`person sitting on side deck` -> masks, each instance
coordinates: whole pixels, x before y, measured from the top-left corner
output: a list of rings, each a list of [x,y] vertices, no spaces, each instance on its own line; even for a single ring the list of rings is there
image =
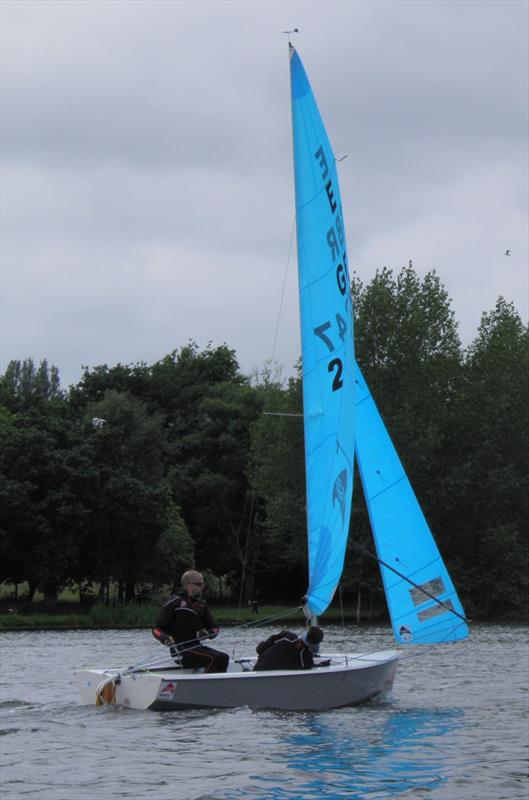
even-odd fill
[[[282,631],[259,643],[256,649],[258,658],[254,667],[254,671],[275,670],[308,670],[314,667],[313,653],[317,653],[324,636],[323,631],[318,626],[313,626],[301,637],[290,631]]]
[[[184,573],[182,577],[182,591],[172,597],[162,605],[153,635],[160,641],[166,644],[168,639],[176,644],[176,648],[171,647],[171,653],[175,649],[181,655],[183,668],[204,668],[204,673],[222,673],[227,671],[229,660],[228,654],[201,644],[200,638],[215,638],[219,631],[206,602],[202,597],[204,583],[202,575],[198,571],[191,570]]]

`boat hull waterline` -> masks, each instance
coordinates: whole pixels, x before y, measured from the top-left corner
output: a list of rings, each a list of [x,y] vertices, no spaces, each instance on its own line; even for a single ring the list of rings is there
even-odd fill
[[[395,649],[372,653],[325,656],[321,658],[331,658],[331,665],[304,671],[245,671],[242,665],[251,666],[255,659],[242,660],[242,664],[232,662],[227,673],[206,674],[180,669],[168,669],[122,674],[117,670],[87,669],[79,672],[77,678],[79,691],[83,702],[91,704],[97,702],[98,690],[104,682],[118,676],[118,681],[113,685],[111,702],[121,706],[144,710],[177,710],[189,708],[234,708],[239,707],[268,708],[282,710],[321,710],[361,704],[392,688],[399,654]]]

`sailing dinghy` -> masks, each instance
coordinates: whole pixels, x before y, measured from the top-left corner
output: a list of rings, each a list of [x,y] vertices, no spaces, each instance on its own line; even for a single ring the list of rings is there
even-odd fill
[[[395,638],[398,645],[455,641],[469,635],[462,606],[386,429],[354,358],[353,323],[345,236],[336,162],[301,60],[289,42],[290,60],[301,334],[309,572],[309,583],[304,610],[307,618],[314,621],[330,604],[342,573],[351,513],[355,451],[368,508]],[[205,674],[182,668],[171,659],[147,661],[125,669],[85,669],[77,675],[82,700],[88,703],[114,703],[139,709],[167,710],[194,707],[232,707],[245,706],[291,710],[314,710],[360,704],[392,687],[400,650],[391,649],[380,652],[324,654],[321,658],[331,662],[308,671],[253,671],[255,657],[232,660],[225,674]]]

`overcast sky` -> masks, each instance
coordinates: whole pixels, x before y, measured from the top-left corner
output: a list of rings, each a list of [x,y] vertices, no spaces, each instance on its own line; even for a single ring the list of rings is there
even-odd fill
[[[524,0],[390,0],[306,2],[180,2],[168,0],[1,1],[1,372],[12,358],[46,359],[59,367],[63,387],[80,380],[82,365],[151,362],[194,339],[200,346],[226,344],[235,349],[242,371],[249,372],[273,356],[290,372],[300,350],[295,252],[287,267],[294,217],[288,56],[284,29],[299,27],[295,43],[309,76],[337,158],[347,154],[339,169],[351,267],[367,284],[381,265],[399,270],[411,260],[420,275],[435,267],[452,300],[464,345],[474,339],[482,311],[492,309],[500,293],[513,302],[526,322],[528,310],[528,3]],[[274,342],[285,273],[285,293],[275,349]]]

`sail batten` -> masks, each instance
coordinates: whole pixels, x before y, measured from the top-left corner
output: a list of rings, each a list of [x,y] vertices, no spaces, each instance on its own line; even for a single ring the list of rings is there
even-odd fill
[[[303,66],[295,49],[290,45],[291,82],[297,242],[302,358],[309,577],[307,604],[311,616],[321,614],[329,605],[341,576],[349,527],[353,482],[354,446],[354,381],[352,367],[354,363],[353,324],[342,208],[334,155]]]

